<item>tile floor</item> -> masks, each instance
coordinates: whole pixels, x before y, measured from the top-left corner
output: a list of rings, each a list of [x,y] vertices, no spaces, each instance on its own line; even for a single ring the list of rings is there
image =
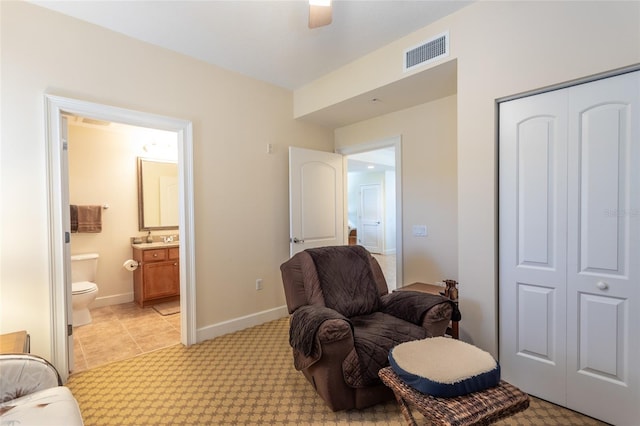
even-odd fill
[[[141,308],[133,302],[91,309],[92,323],[78,327],[74,327],[73,333],[74,339],[74,373],[93,368],[111,362],[129,358],[141,354],[180,343],[180,313],[162,316],[151,307]]]

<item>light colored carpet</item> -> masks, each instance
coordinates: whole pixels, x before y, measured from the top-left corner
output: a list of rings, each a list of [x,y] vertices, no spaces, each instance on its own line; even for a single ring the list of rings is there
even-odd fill
[[[180,301],[179,300],[175,301],[169,302],[153,305],[154,310],[156,310],[160,315],[165,316],[175,314],[180,312]]]
[[[300,372],[294,369],[288,340],[289,320],[285,318],[188,347],[177,345],[72,375],[67,385],[78,400],[86,426],[101,425],[312,425],[401,425],[405,423],[396,402],[392,401],[362,410],[351,410],[334,413],[326,406]],[[546,425],[600,425],[597,421],[532,397],[530,408],[496,424],[513,426]]]

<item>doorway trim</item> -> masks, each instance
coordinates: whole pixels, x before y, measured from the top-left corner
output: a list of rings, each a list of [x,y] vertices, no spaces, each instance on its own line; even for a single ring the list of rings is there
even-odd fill
[[[396,198],[395,202],[396,216],[396,288],[400,288],[404,285],[403,278],[403,233],[402,210],[402,135],[398,135],[387,138],[359,144],[340,147],[335,149],[335,152],[344,156],[344,170],[347,171],[347,160],[346,156],[359,153],[391,147],[395,148],[395,182]],[[345,201],[345,222],[345,241],[348,241],[348,231],[346,227],[347,222],[346,199]],[[345,197],[348,192],[346,187],[348,178],[344,179],[345,191]]]
[[[181,338],[181,343],[187,346],[196,343],[195,263],[193,167],[193,134],[192,125],[190,121],[74,99],[45,94],[46,128],[45,142],[47,154],[48,215],[50,300],[51,305],[51,360],[66,381],[69,369],[67,328],[71,321],[67,316],[67,291],[65,278],[70,272],[70,259],[66,259],[64,251],[65,241],[65,229],[63,209],[68,207],[68,200],[63,200],[62,185],[68,185],[68,175],[63,177],[63,137],[61,125],[62,115],[66,113],[99,120],[123,123],[135,126],[152,128],[175,132],[178,140],[178,176],[180,188],[179,200],[180,270]]]

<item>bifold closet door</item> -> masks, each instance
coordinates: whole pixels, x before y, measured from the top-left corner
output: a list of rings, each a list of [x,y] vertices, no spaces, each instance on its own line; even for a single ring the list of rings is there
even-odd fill
[[[499,227],[499,257],[500,360],[504,378],[534,395],[616,425],[635,425],[640,419],[640,72],[634,72],[500,104]]]
[[[534,395],[542,396],[549,401],[565,405],[566,315],[566,254],[567,214],[566,210],[567,188],[566,166],[567,158],[566,136],[567,132],[567,93],[563,90],[539,96],[519,99],[500,105],[499,207],[500,211],[499,242],[500,272],[499,310],[500,326],[500,361],[503,378]]]
[[[569,98],[568,171],[568,228],[567,325],[567,407],[618,425],[640,425],[640,71],[572,87]]]

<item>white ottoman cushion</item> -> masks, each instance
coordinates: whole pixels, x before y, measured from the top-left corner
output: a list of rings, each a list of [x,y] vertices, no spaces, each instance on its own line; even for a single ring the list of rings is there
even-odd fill
[[[435,337],[400,344],[393,348],[388,355],[391,367],[406,384],[423,393],[441,397],[452,397],[464,395],[498,385],[500,381],[500,366],[490,354],[474,346],[458,340],[442,337]]]

